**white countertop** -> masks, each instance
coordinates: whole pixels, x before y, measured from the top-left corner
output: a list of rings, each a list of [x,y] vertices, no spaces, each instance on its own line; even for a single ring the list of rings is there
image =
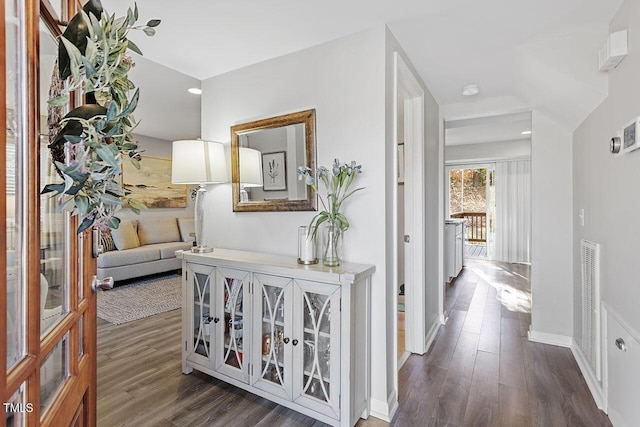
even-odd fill
[[[324,279],[331,277],[335,282],[350,283],[357,281],[360,277],[369,276],[375,271],[375,266],[366,264],[342,262],[340,266],[334,267],[323,266],[321,259],[318,264],[310,265],[299,265],[295,257],[219,248],[215,248],[213,252],[200,254],[189,251],[176,251],[176,257],[184,259],[189,262],[207,264],[208,260],[215,262],[220,262],[228,266],[242,268],[248,264],[253,271],[272,273],[277,271],[286,276],[296,277],[300,275],[302,277]]]
[[[457,218],[453,219],[447,219],[445,220],[445,224],[464,224],[468,221],[466,219],[462,218]]]

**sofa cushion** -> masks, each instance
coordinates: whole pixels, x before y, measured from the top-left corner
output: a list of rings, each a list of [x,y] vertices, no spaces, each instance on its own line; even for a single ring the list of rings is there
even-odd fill
[[[111,231],[111,235],[115,245],[118,250],[123,250],[135,248],[140,246],[140,244],[137,232],[137,222],[134,220],[122,220],[118,228]]]
[[[147,217],[143,218],[140,218],[138,226],[138,235],[141,245],[145,245],[172,242],[180,242],[180,233],[178,227],[177,222],[175,217]]]
[[[102,268],[117,267],[119,266],[136,264],[158,260],[160,259],[160,250],[151,246],[141,246],[141,247],[123,250],[108,252],[101,254],[97,259],[97,267]]]
[[[194,218],[177,218],[181,238],[183,242],[191,242],[195,241],[195,229]]]
[[[161,259],[175,258],[175,251],[180,250],[189,250],[192,246],[192,242],[170,242],[166,243],[163,243],[151,245],[148,245],[149,248],[153,248],[159,250]]]

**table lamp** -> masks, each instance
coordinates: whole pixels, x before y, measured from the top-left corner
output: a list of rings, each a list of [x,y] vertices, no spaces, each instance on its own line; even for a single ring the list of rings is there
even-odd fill
[[[192,252],[201,253],[213,252],[213,248],[207,247],[202,241],[204,206],[207,184],[215,184],[229,182],[228,178],[223,143],[200,140],[180,140],[173,142],[172,153],[172,184],[198,184],[195,203],[195,224],[196,246],[192,248]]]
[[[246,188],[249,187],[263,187],[262,159],[262,155],[260,151],[244,147],[239,147],[239,154],[240,186],[240,202],[249,202],[249,197]]]

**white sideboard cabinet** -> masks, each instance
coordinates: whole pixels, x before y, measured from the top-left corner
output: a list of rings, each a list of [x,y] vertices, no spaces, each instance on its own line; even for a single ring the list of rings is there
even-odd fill
[[[216,249],[213,253],[199,254],[183,251],[176,253],[183,261],[183,327],[182,370],[186,375],[195,369],[334,426],[353,426],[359,418],[367,418],[370,411],[370,284],[375,266],[347,263],[333,269],[322,265],[304,266],[298,264],[296,258],[232,250]]]

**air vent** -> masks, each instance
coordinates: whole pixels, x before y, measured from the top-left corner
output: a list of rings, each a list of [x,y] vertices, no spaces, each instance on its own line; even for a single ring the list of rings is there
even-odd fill
[[[585,357],[589,363],[599,381],[601,378],[601,365],[600,360],[601,354],[600,311],[600,294],[599,271],[599,245],[595,243],[582,239],[581,244],[582,297],[582,339],[581,348]]]

